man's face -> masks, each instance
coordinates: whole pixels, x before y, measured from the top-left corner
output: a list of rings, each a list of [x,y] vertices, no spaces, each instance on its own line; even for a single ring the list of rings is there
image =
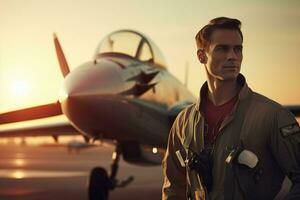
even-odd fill
[[[212,34],[211,38],[211,42],[207,48],[203,51],[198,51],[198,56],[201,63],[205,64],[206,69],[210,78],[226,81],[227,80],[235,80],[239,74],[242,60],[243,56],[242,51],[242,39],[239,33],[235,30],[221,29],[216,29]]]

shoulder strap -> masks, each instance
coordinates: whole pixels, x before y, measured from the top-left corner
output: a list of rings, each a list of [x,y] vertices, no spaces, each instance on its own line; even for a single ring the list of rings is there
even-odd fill
[[[194,171],[190,171],[187,165],[186,168],[187,188],[187,199],[199,199],[203,200],[207,199],[205,190],[201,182],[199,175]],[[190,152],[190,145],[193,139],[195,131],[195,125],[199,117],[196,112],[197,112],[195,107],[193,107],[189,115],[188,122],[186,130],[187,132],[184,139],[183,144],[184,149],[185,147],[186,154],[186,158],[190,156],[192,152]],[[195,188],[197,188],[200,187],[200,190],[195,190]],[[202,147],[204,143],[202,140]]]

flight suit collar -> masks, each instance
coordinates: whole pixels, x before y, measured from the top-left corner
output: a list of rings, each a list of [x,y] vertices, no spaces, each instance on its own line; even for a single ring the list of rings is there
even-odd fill
[[[245,77],[241,74],[239,74],[237,78],[237,83],[242,87],[239,93],[238,101],[241,101],[248,97],[251,92],[251,90],[248,86]],[[196,103],[196,110],[200,112],[201,112],[200,107],[202,99],[205,98],[206,95],[208,91],[208,85],[207,80],[202,86],[200,90],[198,101]]]

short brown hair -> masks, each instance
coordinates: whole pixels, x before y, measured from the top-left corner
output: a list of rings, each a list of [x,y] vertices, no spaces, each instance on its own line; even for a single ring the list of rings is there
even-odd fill
[[[214,30],[215,31],[217,29],[226,29],[237,30],[239,33],[243,42],[243,35],[240,29],[241,25],[241,23],[238,19],[234,19],[225,17],[219,17],[213,19],[198,32],[195,38],[196,40],[197,48],[199,49],[203,49],[207,47],[210,44],[211,40],[211,36]]]

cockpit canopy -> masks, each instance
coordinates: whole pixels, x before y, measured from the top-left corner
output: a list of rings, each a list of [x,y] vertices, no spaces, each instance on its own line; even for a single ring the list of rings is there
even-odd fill
[[[151,40],[147,38],[143,35],[135,31],[129,30],[121,30],[112,33],[105,37],[101,42],[96,51],[95,58],[99,58],[99,56],[109,53],[114,53],[126,55],[134,58],[140,61],[145,62],[150,62],[155,64],[161,67],[166,68],[166,64],[162,54],[158,47]]]

